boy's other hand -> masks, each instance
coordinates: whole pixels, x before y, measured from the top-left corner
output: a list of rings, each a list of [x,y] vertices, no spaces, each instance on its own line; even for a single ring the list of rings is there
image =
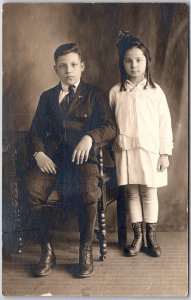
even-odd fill
[[[56,166],[52,160],[43,152],[38,152],[35,157],[35,159],[37,163],[38,166],[43,173],[47,173],[50,174],[48,173],[56,174]]]
[[[158,160],[157,167],[157,171],[162,172],[169,167],[169,162],[168,155],[164,154],[160,155],[160,156]]]
[[[89,156],[89,152],[92,146],[93,141],[90,135],[85,135],[80,141],[77,145],[72,155],[72,162],[76,162],[76,164],[82,164],[82,163],[87,161]]]

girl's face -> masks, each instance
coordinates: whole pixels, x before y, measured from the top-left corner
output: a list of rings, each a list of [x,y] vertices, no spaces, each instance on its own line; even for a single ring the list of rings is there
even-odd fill
[[[127,74],[129,78],[132,82],[137,84],[144,79],[145,72],[146,68],[146,58],[144,55],[142,50],[136,47],[134,47],[132,48],[127,50],[124,57],[124,67]]]

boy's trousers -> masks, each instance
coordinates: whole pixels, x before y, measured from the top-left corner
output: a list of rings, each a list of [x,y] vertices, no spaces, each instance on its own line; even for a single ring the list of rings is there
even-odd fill
[[[32,212],[33,212],[34,222],[38,223],[39,231],[39,235],[38,239],[41,244],[49,241],[50,239],[49,233],[50,213],[48,208],[44,208],[43,205],[46,201],[53,190],[57,188],[63,198],[66,207],[77,207],[80,235],[80,241],[84,243],[90,243],[92,242],[95,223],[97,210],[97,202],[101,195],[101,191],[98,185],[99,181],[98,177],[99,173],[98,167],[96,163],[90,160],[88,162],[81,164],[72,163],[69,154],[60,161],[56,159],[57,175],[43,173],[35,163],[31,169],[29,170],[25,180],[28,198]]]

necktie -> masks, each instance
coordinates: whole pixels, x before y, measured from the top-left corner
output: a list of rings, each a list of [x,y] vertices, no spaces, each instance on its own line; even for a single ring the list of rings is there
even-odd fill
[[[69,86],[68,89],[69,93],[64,97],[60,104],[60,106],[62,110],[63,111],[67,110],[67,108],[72,101],[73,101],[75,94],[75,86],[73,85]]]
[[[73,101],[75,93],[75,87],[76,86],[72,85],[68,87],[68,92],[69,90],[68,97],[68,104],[69,104]]]

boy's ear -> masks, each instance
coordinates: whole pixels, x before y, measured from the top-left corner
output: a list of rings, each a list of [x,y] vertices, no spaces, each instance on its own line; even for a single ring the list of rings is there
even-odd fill
[[[83,60],[81,63],[81,71],[83,72],[85,68],[85,62]]]
[[[57,74],[57,69],[56,65],[54,65],[54,69]]]

